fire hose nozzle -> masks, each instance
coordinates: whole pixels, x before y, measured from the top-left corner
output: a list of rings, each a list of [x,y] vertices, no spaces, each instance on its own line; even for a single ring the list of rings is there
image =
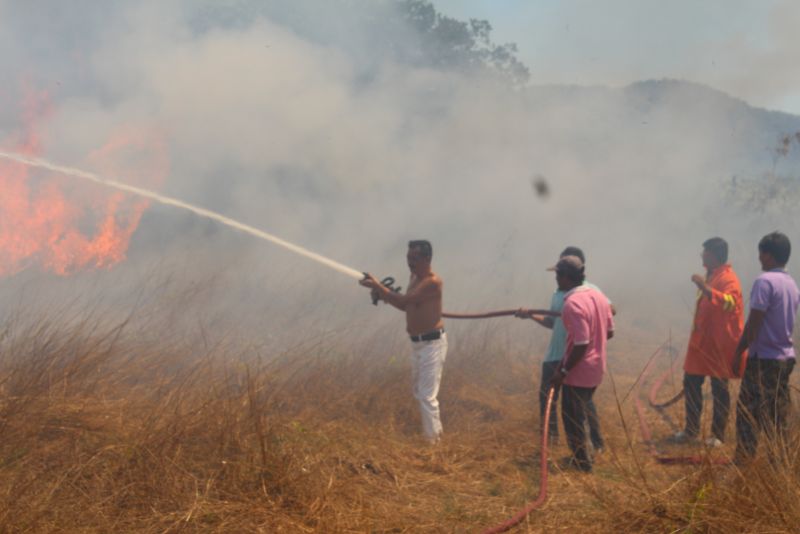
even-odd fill
[[[394,287],[395,281],[393,277],[389,276],[382,279],[380,284],[386,287],[391,291],[396,293],[400,292],[402,288],[400,286]],[[379,299],[380,301],[378,290],[372,290],[371,295],[373,305],[377,306]]]

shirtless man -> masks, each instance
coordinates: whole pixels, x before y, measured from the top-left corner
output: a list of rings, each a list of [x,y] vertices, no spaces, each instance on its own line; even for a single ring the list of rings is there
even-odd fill
[[[429,442],[435,444],[443,434],[437,397],[447,350],[447,340],[442,321],[442,307],[443,281],[431,270],[432,248],[430,242],[423,240],[415,240],[408,243],[407,261],[411,274],[407,292],[403,294],[395,292],[383,285],[370,274],[366,274],[360,284],[371,289],[379,299],[406,313],[406,329],[412,341],[413,358],[412,362],[413,392],[419,403],[424,433]]]

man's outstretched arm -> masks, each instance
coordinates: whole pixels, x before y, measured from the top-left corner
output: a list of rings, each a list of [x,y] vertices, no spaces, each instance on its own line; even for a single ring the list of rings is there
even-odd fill
[[[515,313],[515,317],[522,319],[530,319],[544,327],[549,329],[553,329],[555,322],[555,317],[551,316],[543,316],[535,314],[533,310],[525,308],[521,308]],[[551,311],[557,311],[552,308],[551,306]]]
[[[554,327],[555,321],[555,317],[549,316],[543,317],[535,315],[531,315],[530,318],[535,322],[546,328],[551,329]]]
[[[400,310],[405,310],[408,305],[415,305],[437,296],[441,295],[441,283],[432,278],[428,278],[419,283],[416,287],[405,294],[398,293],[391,290],[382,284],[370,274],[366,274],[364,279],[359,282],[362,286],[368,287],[378,292],[378,295],[380,299]]]

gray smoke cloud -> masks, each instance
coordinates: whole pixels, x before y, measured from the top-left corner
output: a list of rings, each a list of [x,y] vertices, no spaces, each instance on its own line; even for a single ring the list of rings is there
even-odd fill
[[[756,34],[744,31],[732,36],[712,41],[692,59],[687,73],[718,87],[730,87],[739,95],[756,105],[783,102],[796,110],[797,97],[796,89],[800,83],[800,73],[790,66],[794,61],[795,51],[800,45],[800,37],[795,30],[800,22],[800,5],[790,0],[780,0],[773,3],[768,12],[765,31]],[[724,63],[718,60],[723,57],[729,58]]]
[[[731,242],[731,258],[746,288],[757,271],[756,240],[779,225],[796,238],[797,218],[767,217],[726,197],[734,176],[757,179],[773,168],[778,136],[800,130],[800,118],[756,109],[712,89],[678,81],[647,81],[621,89],[511,85],[484,69],[447,69],[417,61],[419,34],[402,20],[391,2],[305,1],[295,2],[142,2],[0,3],[0,59],[6,95],[2,123],[9,132],[18,117],[10,109],[25,83],[50,92],[53,112],[44,125],[44,157],[78,167],[118,129],[142,124],[163,136],[170,161],[169,176],[159,191],[213,209],[361,269],[405,278],[405,241],[423,237],[434,242],[436,269],[446,281],[446,306],[454,310],[546,305],[555,283],[546,271],[566,244],[584,247],[589,275],[618,304],[621,325],[658,338],[673,326],[688,332],[695,292],[688,278],[700,271],[701,242],[717,234]],[[323,329],[347,323],[370,324],[371,307],[352,281],[272,247],[154,205],[134,239],[128,265],[90,278],[123,277],[161,267],[188,282],[217,271],[221,297],[206,297],[205,305],[232,310],[246,302],[259,312],[248,319],[268,333],[284,329],[278,308],[294,310],[309,327]],[[779,163],[798,161],[794,147]],[[547,196],[531,185],[546,183]]]

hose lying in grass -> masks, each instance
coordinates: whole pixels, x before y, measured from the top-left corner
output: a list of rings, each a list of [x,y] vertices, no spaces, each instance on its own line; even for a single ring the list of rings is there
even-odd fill
[[[482,534],[494,534],[504,532],[510,529],[521,522],[534,510],[542,506],[547,498],[548,470],[547,460],[548,454],[548,433],[550,413],[554,395],[555,389],[551,387],[548,392],[541,437],[540,476],[540,488],[538,498],[531,502],[516,514],[504,522],[496,526],[486,529]]]
[[[649,398],[649,403],[651,407],[657,410],[661,410],[673,405],[682,399],[684,395],[684,391],[682,388],[675,396],[664,402],[658,403],[656,399],[660,390],[667,378],[675,372],[681,363],[680,360],[676,359],[672,366],[659,376],[651,388]]]
[[[644,407],[641,396],[641,385],[653,362],[652,358],[642,373],[642,380],[637,384],[634,399],[642,437],[649,448],[650,453],[658,463],[670,465],[698,465],[702,464],[723,465],[728,465],[732,462],[730,458],[713,457],[709,454],[701,455],[674,456],[662,455],[653,441],[651,431],[646,421]],[[658,404],[655,400],[661,387],[669,374],[673,372],[672,366],[655,381],[650,391],[649,400],[650,406],[659,411],[679,401],[684,395],[683,391],[666,402]]]

